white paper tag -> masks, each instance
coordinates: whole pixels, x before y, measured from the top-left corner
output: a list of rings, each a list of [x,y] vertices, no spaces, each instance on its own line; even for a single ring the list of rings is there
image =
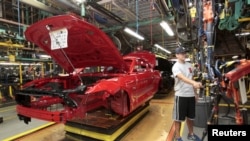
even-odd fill
[[[63,28],[58,30],[52,31],[49,33],[51,41],[51,50],[61,49],[63,48],[67,48],[68,46],[68,32],[67,28]]]

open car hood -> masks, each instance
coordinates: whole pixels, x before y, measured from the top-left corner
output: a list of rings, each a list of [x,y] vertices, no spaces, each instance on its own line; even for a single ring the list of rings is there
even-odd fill
[[[119,69],[126,69],[125,64],[119,51],[111,39],[102,31],[93,25],[74,15],[63,15],[51,17],[40,21],[34,24],[27,28],[25,32],[25,36],[27,40],[34,43],[40,47],[56,61],[65,71],[69,72],[73,72],[74,68],[81,68],[95,66],[113,66]]]

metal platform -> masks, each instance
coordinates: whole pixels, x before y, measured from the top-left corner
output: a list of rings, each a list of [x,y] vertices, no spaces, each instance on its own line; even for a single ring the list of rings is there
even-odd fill
[[[141,119],[148,113],[149,108],[149,104],[147,104],[139,108],[127,117],[123,118],[117,115],[113,115],[107,114],[107,113],[106,109],[100,109],[93,111],[95,112],[88,113],[84,119],[67,121],[65,125],[65,129],[67,138],[70,138],[76,140],[96,140],[111,141],[118,140],[131,128]]]

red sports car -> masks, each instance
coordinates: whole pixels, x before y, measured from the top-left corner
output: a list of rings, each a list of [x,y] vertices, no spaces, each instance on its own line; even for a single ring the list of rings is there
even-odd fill
[[[25,36],[27,40],[34,43],[41,48],[48,54],[67,72],[68,76],[60,76],[45,78],[34,80],[23,85],[21,90],[16,93],[16,99],[17,105],[16,109],[20,119],[27,123],[33,118],[57,122],[66,122],[66,120],[83,118],[90,111],[103,107],[123,117],[128,115],[151,99],[158,90],[161,77],[159,71],[154,69],[156,64],[156,60],[155,55],[147,51],[141,51],[135,52],[122,56],[117,48],[110,38],[102,31],[93,25],[74,15],[69,14],[51,17],[40,21],[28,27],[25,32]],[[56,105],[62,105],[57,109],[52,107]]]

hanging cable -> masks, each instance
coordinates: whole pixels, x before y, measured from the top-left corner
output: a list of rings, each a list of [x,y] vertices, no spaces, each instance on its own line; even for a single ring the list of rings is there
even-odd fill
[[[162,22],[164,20],[164,16],[162,11],[158,4],[156,3],[154,3],[157,8],[159,9],[161,16]],[[164,47],[165,42],[164,39],[164,34],[165,32],[163,28],[162,29],[162,46]]]
[[[138,0],[136,0],[136,33],[138,33],[139,24],[138,23],[139,9],[138,4]]]
[[[20,32],[21,34],[20,27],[21,29],[20,24],[20,0],[16,1],[19,2],[17,4],[18,8],[17,12],[18,10],[18,33],[19,31],[18,35],[21,35]]]
[[[154,10],[154,7],[153,0],[151,0],[150,3],[150,18],[151,22],[150,27],[150,35],[151,41],[151,45],[153,45],[152,32],[152,10]]]

